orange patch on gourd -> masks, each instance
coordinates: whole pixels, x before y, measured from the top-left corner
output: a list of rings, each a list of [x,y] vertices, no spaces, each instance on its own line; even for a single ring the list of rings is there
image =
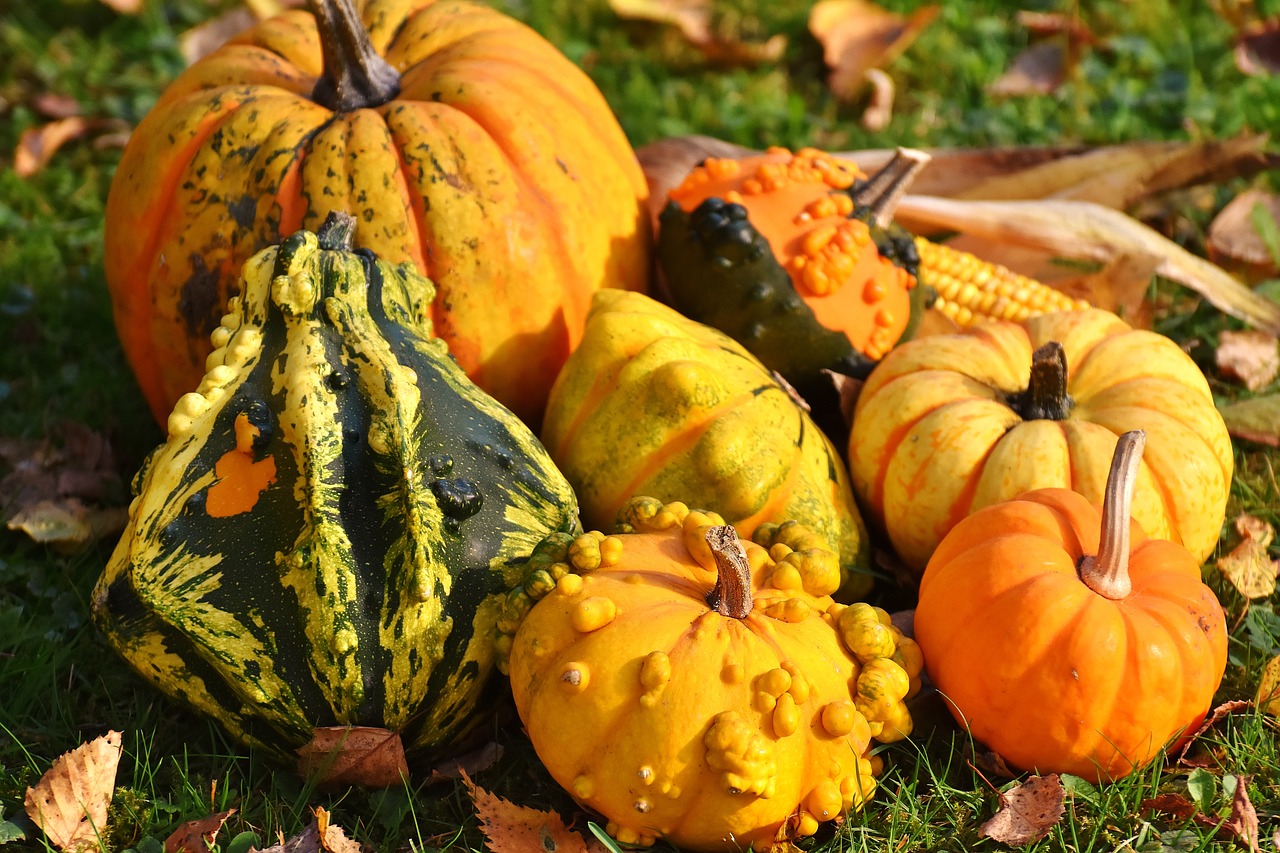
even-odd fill
[[[235,420],[236,446],[224,454],[215,465],[216,482],[209,488],[206,497],[206,513],[212,517],[223,518],[253,510],[262,493],[276,481],[276,464],[272,455],[256,462],[253,457],[253,442],[260,434],[259,429],[251,423],[245,413],[240,413]]]

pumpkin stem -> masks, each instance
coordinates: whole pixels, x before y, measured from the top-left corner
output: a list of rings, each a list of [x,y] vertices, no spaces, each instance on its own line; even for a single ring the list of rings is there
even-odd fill
[[[1117,443],[1109,472],[1104,496],[1101,533],[1097,556],[1086,555],[1081,559],[1078,569],[1079,577],[1089,588],[1108,599],[1117,600],[1125,598],[1131,591],[1131,582],[1128,570],[1131,509],[1134,489],[1145,443],[1145,434],[1141,429],[1122,434]]]
[[[899,147],[889,162],[850,191],[850,196],[856,206],[867,208],[875,224],[883,228],[890,224],[902,198],[920,170],[930,161],[931,156],[924,151]]]
[[[357,223],[355,217],[347,212],[334,210],[328,214],[317,232],[318,243],[321,249],[332,251],[351,251],[353,244],[354,234]]]
[[[722,615],[743,620],[752,610],[753,602],[750,589],[751,575],[749,560],[733,525],[712,526],[704,536],[717,563],[717,579],[716,586],[707,597],[708,604]]]
[[[352,0],[309,0],[309,5],[316,20],[322,49],[324,72],[313,90],[312,100],[340,114],[389,102],[400,92],[400,74],[376,52]]]
[[[1058,341],[1050,341],[1034,351],[1028,387],[1022,391],[1009,396],[1008,405],[1025,420],[1047,419],[1056,420],[1066,420],[1071,410],[1073,401],[1067,391],[1067,363],[1064,349]]]

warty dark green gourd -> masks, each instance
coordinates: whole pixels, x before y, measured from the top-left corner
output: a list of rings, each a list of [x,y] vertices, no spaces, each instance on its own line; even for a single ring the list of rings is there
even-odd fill
[[[300,231],[246,263],[241,290],[213,338],[215,348],[199,391],[182,397],[169,419],[169,436],[138,475],[128,526],[93,594],[94,617],[110,642],[140,673],[166,693],[221,722],[237,739],[287,759],[312,739],[315,727],[369,725],[400,734],[411,756],[446,752],[486,717],[480,700],[494,668],[493,627],[504,595],[524,574],[523,563],[537,542],[552,532],[579,530],[574,493],[534,435],[515,416],[470,382],[430,331],[431,284],[407,265],[392,267],[365,251],[350,251],[354,218],[336,214],[316,233]]]

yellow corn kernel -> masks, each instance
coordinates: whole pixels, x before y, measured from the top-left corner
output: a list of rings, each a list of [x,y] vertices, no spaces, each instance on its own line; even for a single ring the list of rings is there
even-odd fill
[[[938,293],[934,307],[962,327],[989,320],[1006,320],[1020,322],[1039,314],[1065,310],[1080,310],[1090,307],[1086,301],[1073,298],[1029,277],[1016,273],[1003,266],[985,261],[967,252],[951,248],[917,237],[915,241],[920,260],[918,281]]]

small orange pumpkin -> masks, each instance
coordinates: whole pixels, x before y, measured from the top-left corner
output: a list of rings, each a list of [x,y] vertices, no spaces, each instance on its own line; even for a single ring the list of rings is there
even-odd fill
[[[1135,430],[1119,437],[1101,513],[1079,494],[1065,489],[1043,489],[986,508],[965,519],[942,540],[922,578],[914,626],[928,672],[960,723],[1014,766],[1039,772],[1067,772],[1093,781],[1119,778],[1146,764],[1172,742],[1195,731],[1209,709],[1226,665],[1227,637],[1223,611],[1214,594],[1201,580],[1199,561],[1180,544],[1148,538],[1129,512],[1145,434]]]

